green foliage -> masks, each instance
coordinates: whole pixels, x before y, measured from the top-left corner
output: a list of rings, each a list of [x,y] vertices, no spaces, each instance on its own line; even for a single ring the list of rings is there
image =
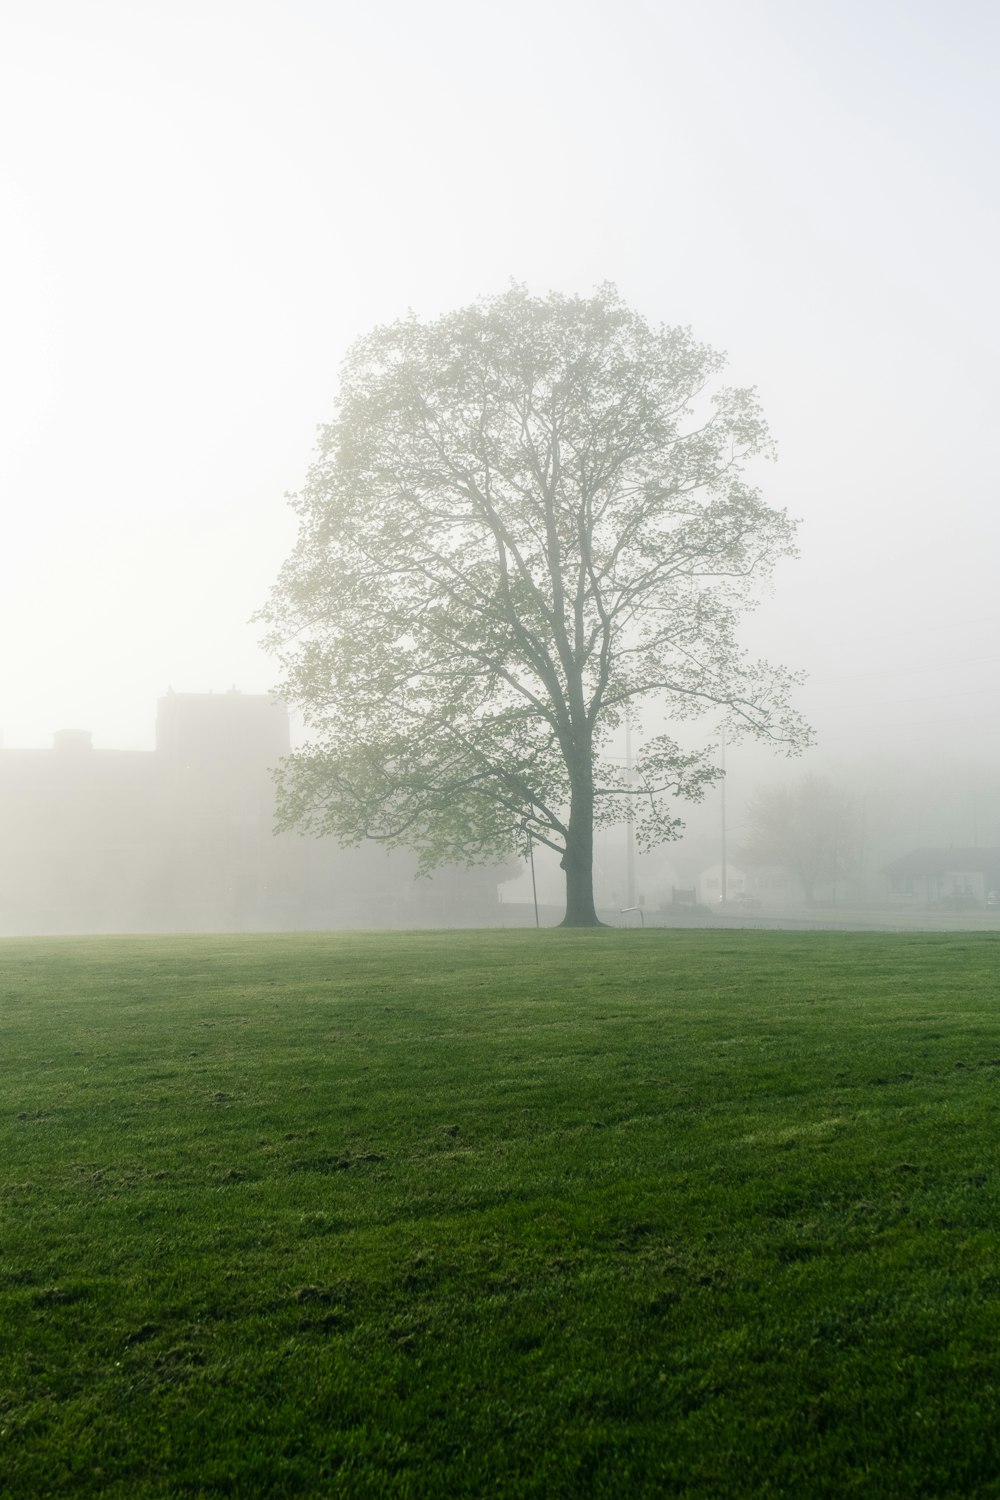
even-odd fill
[[[796,748],[807,734],[788,704],[789,674],[744,657],[734,627],[777,560],[793,552],[793,524],[744,481],[743,468],[772,447],[754,392],[718,384],[725,360],[682,328],[653,328],[605,286],[591,299],[531,296],[516,288],[427,324],[412,319],[376,330],[357,344],[345,363],[336,418],[321,431],[318,454],[296,503],[300,538],[262,615],[287,676],[281,692],[304,711],[314,744],[287,762],[281,785],[282,824],[353,841],[367,837],[416,847],[425,865],[523,850],[525,833],[563,853],[578,839],[588,880],[593,823],[622,819],[624,798],[642,798],[642,833],[654,843],[677,832],[676,798],[699,798],[717,774],[710,751],[685,755],[667,734],[646,751],[635,787],[625,785],[607,751],[631,704],[655,702],[670,723],[720,708],[733,726]]]
[[[0,1127],[0,1489],[5,1496],[325,1495],[358,1497],[763,1496],[983,1497],[997,1493],[996,1364],[1000,1295],[996,1266],[996,937],[660,931],[38,941],[0,944],[0,1048],[7,1063]]]

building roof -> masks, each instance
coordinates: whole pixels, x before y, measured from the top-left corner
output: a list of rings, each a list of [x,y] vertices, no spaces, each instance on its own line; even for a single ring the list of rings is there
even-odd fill
[[[1000,848],[969,847],[952,847],[943,848],[925,848],[914,850],[884,866],[884,873],[895,876],[931,876],[954,872],[968,872],[987,873],[1000,870]]]

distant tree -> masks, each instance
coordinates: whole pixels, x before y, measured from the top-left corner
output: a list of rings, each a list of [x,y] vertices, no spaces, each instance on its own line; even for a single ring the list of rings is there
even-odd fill
[[[857,874],[860,849],[860,820],[856,801],[826,778],[808,774],[792,786],[778,786],[761,792],[747,805],[742,856],[747,861],[777,866],[798,878],[808,903],[813,904],[817,888]]]
[[[606,286],[591,298],[531,296],[521,287],[425,324],[412,317],[362,337],[345,360],[337,415],[322,431],[304,490],[292,502],[302,522],[298,543],[261,614],[286,674],[281,693],[301,708],[315,740],[288,760],[279,779],[279,826],[414,847],[427,870],[446,860],[473,862],[524,849],[527,836],[559,852],[566,879],[566,925],[596,925],[592,873],[595,825],[622,821],[625,798],[637,803],[638,833],[648,845],[675,836],[681,825],[671,799],[700,797],[717,776],[711,748],[685,752],[668,733],[646,741],[631,785],[608,752],[626,714],[642,699],[656,704],[670,723],[721,708],[728,723],[795,751],[809,735],[788,701],[793,677],[779,668],[748,660],[735,641],[735,625],[778,558],[793,554],[794,525],[743,480],[745,462],[771,448],[754,391],[714,385],[726,361],[682,328],[653,328]]]

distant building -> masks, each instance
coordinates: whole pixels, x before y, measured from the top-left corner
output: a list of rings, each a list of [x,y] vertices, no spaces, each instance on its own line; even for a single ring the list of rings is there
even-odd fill
[[[497,870],[451,869],[416,881],[414,857],[368,844],[355,850],[341,848],[332,840],[273,834],[274,798],[271,769],[291,748],[286,707],[272,698],[234,692],[219,694],[169,694],[158,702],[155,750],[134,752],[95,749],[88,732],[59,731],[50,750],[0,749],[0,934],[318,929],[350,927],[484,925],[497,920]]]
[[[887,878],[890,898],[904,904],[953,907],[975,907],[995,903],[989,899],[1000,894],[1000,848],[919,848],[884,866],[883,873]]]
[[[747,876],[743,870],[727,862],[725,869],[725,888],[723,888],[723,868],[721,864],[714,864],[705,869],[699,874],[696,885],[698,903],[708,906],[717,906],[724,900],[731,902],[743,900],[747,894]]]

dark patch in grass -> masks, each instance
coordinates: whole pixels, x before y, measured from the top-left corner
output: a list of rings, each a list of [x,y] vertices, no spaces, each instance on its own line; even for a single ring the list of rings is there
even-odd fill
[[[316,1303],[327,1305],[339,1303],[343,1300],[344,1295],[342,1289],[337,1287],[314,1285],[299,1287],[293,1294],[295,1302],[299,1304]]]
[[[818,1244],[799,1241],[792,1241],[780,1244],[776,1248],[776,1255],[779,1263],[787,1265],[812,1259],[824,1253],[824,1247]]]
[[[69,1305],[84,1301],[90,1294],[89,1288],[81,1286],[68,1286],[55,1285],[43,1289],[37,1292],[32,1299],[35,1306],[40,1307],[48,1307]]]
[[[393,1322],[386,1331],[388,1340],[397,1348],[409,1352],[414,1352],[422,1336],[426,1334],[429,1325],[426,1317],[416,1313],[408,1313]]]
[[[40,1273],[30,1269],[16,1269],[3,1272],[0,1278],[5,1285],[12,1287],[37,1285],[41,1278]]]
[[[328,1335],[346,1332],[355,1326],[353,1321],[344,1311],[330,1311],[318,1317],[302,1319],[298,1327],[303,1331]]]
[[[301,1237],[325,1236],[344,1232],[349,1226],[349,1221],[326,1213],[317,1212],[305,1216],[299,1227],[299,1233]]]
[[[201,1370],[207,1364],[207,1357],[204,1351],[198,1347],[190,1344],[178,1344],[155,1357],[150,1366],[150,1372],[158,1381],[169,1384],[182,1382]]]
[[[314,1172],[328,1175],[347,1171],[357,1165],[382,1163],[386,1158],[381,1154],[370,1152],[351,1157],[331,1154],[309,1158],[299,1158],[289,1163],[289,1170],[296,1172]]]
[[[161,1332],[161,1325],[154,1323],[146,1322],[125,1337],[124,1344],[128,1347],[143,1343],[154,1337]]]
[[[617,1244],[622,1248],[629,1249],[658,1232],[656,1226],[646,1221],[639,1221],[622,1225],[618,1232]]]
[[[289,1170],[293,1172],[313,1172],[323,1174],[331,1174],[346,1171],[351,1167],[351,1160],[345,1156],[325,1155],[316,1157],[295,1159],[289,1165]]]

